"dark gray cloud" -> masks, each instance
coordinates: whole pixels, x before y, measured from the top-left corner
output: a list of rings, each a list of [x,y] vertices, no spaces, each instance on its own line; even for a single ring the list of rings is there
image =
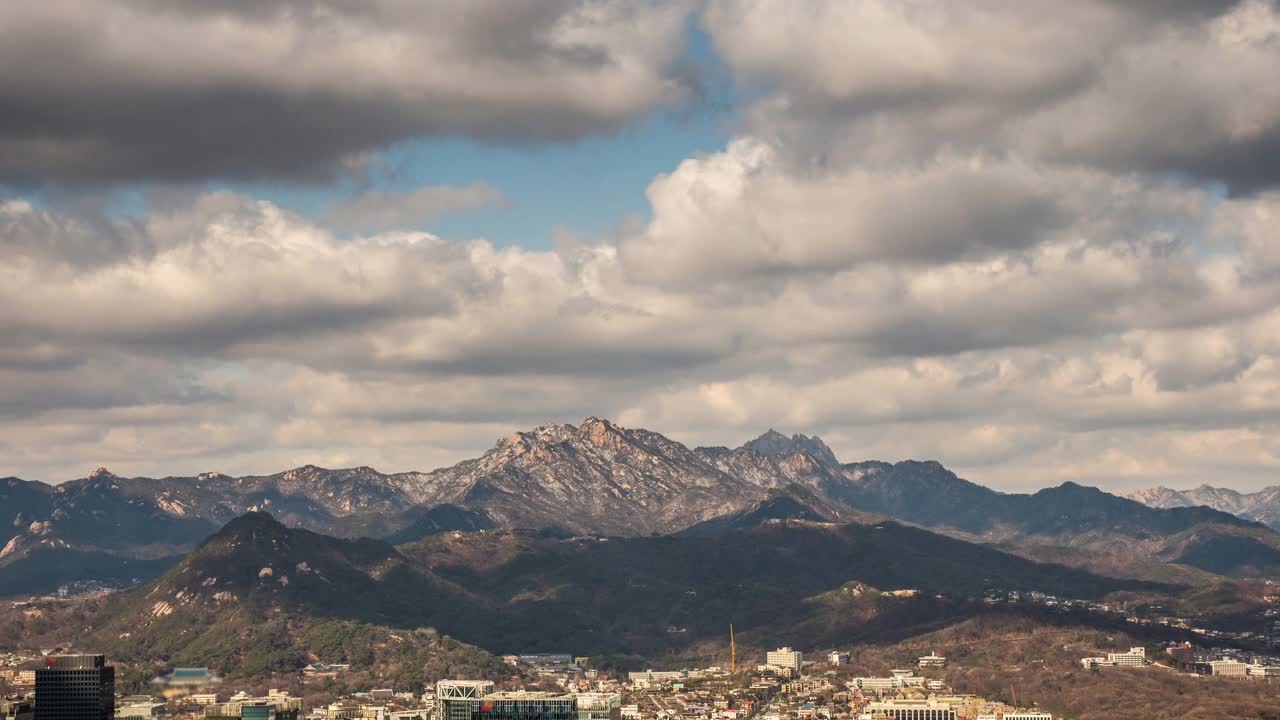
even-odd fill
[[[1280,63],[1280,6],[1273,0],[1203,3],[1022,0],[983,0],[959,5],[938,0],[809,3],[803,11],[786,2],[713,2],[702,21],[740,80],[770,90],[746,115],[752,131],[785,147],[795,163],[846,164],[927,158],[940,151],[1013,152],[1054,162],[1081,163],[1120,172],[1165,174],[1195,181],[1221,181],[1237,195],[1280,184],[1280,98],[1271,79]]]
[[[338,173],[356,155],[416,136],[457,135],[488,142],[558,141],[615,130],[653,108],[687,99],[690,89],[677,65],[685,50],[682,26],[688,10],[683,3],[536,0],[447,2],[153,2],[149,0],[88,0],[84,2],[9,3],[0,8],[0,179],[15,183],[82,182],[151,179],[258,178],[323,179]]]

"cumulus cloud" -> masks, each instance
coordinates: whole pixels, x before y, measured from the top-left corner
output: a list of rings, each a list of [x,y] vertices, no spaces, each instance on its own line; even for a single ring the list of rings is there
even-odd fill
[[[597,413],[671,432],[690,442],[731,443],[765,425],[826,432],[848,457],[939,457],[981,479],[1025,487],[1016,469],[1056,457],[1052,479],[1064,479],[1061,462],[1077,450],[1124,455],[1127,468],[1105,477],[1132,484],[1165,467],[1129,443],[1154,433],[1187,442],[1191,428],[1217,433],[1266,424],[1280,409],[1280,369],[1275,342],[1280,283],[1257,280],[1236,256],[1207,256],[1168,237],[1162,216],[1145,213],[1147,205],[1185,208],[1186,235],[1207,234],[1251,201],[1227,200],[1197,214],[1201,202],[1157,184],[1130,194],[1139,211],[1117,201],[1102,223],[1093,215],[1064,215],[1051,235],[1018,248],[905,262],[895,256],[841,264],[835,272],[797,266],[781,279],[738,272],[737,291],[649,279],[624,246],[584,245],[552,252],[446,241],[424,233],[383,233],[342,240],[320,224],[244,196],[218,193],[172,196],[131,220],[84,219],[7,200],[11,223],[33,216],[53,228],[106,223],[131,239],[131,250],[86,267],[28,253],[3,256],[4,333],[19,340],[0,354],[0,384],[11,389],[0,409],[11,423],[4,450],[21,465],[60,480],[88,457],[129,471],[270,470],[297,461],[338,458],[397,469],[426,467],[482,449],[493,437],[514,428]],[[684,251],[673,238],[666,247],[674,267]],[[1149,224],[1146,240],[1133,239],[1143,217]],[[1250,468],[1266,467],[1266,455],[1258,448]],[[1081,474],[1099,468],[1072,457]],[[423,433],[449,440],[426,447]],[[1187,468],[1217,467],[1206,456]],[[671,209],[656,203],[656,224]],[[63,450],[47,454],[37,437]],[[714,240],[701,232],[681,239]]]
[[[805,157],[855,157],[861,161],[926,156],[942,148],[1016,149],[1033,157],[1105,167],[1118,172],[1160,172],[1218,181],[1243,192],[1280,183],[1275,155],[1280,145],[1280,93],[1269,79],[1280,58],[1280,11],[1272,0],[1204,3],[1053,2],[1037,0],[987,0],[959,5],[935,0],[796,3],[764,1],[713,0],[702,22],[741,81],[775,89],[751,109],[750,118],[758,133],[770,133]]]
[[[224,178],[326,178],[368,151],[418,136],[455,135],[490,142],[565,140],[618,129],[640,114],[688,99],[694,84],[682,63],[688,3],[598,0],[507,0],[348,2],[341,0],[282,0],[264,3],[132,0],[62,0],[48,3],[4,3],[0,15],[0,179],[23,183]]]
[[[1069,479],[1119,487],[1210,481],[1262,485],[1280,466],[1280,247],[1274,230],[1280,207],[1272,152],[1280,117],[1267,71],[1277,65],[1275,2],[1173,0],[813,2],[709,0],[700,21],[742,88],[743,128],[726,146],[686,159],[647,185],[650,214],[603,240],[582,237],[547,251],[438,237],[419,229],[443,214],[502,204],[493,184],[364,192],[308,219],[242,193],[153,188],[143,211],[122,219],[93,204],[0,201],[0,414],[6,421],[0,452],[20,473],[61,480],[103,463],[121,472],[261,472],[310,461],[423,470],[479,451],[512,429],[600,414],[694,443],[734,444],[770,425],[822,434],[845,459],[937,458],[978,481],[1020,490]],[[678,68],[688,7],[626,2],[474,3],[462,14],[441,3],[165,3],[119,1],[0,9],[0,59],[41,57],[51,32],[74,40],[38,74],[1,64],[0,175],[54,180],[324,175],[402,137],[443,132],[496,141],[567,138],[609,130],[689,92]]]

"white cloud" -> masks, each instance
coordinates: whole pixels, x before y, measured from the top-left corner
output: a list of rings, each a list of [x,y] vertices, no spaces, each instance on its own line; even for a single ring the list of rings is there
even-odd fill
[[[1280,117],[1264,72],[1276,64],[1271,2],[883,2],[797,3],[711,0],[702,22],[743,86],[745,129],[724,149],[688,159],[649,184],[652,218],[623,228],[614,243],[580,239],[543,252],[404,231],[447,213],[501,202],[489,185],[365,194],[312,221],[236,193],[153,192],[141,217],[113,221],[91,207],[68,210],[0,199],[0,409],[7,422],[0,449],[17,473],[58,480],[104,463],[121,472],[271,471],[310,460],[421,470],[476,452],[512,429],[600,414],[698,443],[734,444],[770,425],[823,434],[845,459],[937,458],[979,481],[1020,490],[1069,479],[1121,486],[1229,481],[1262,485],[1280,464],[1280,261],[1273,231],[1280,206],[1271,154]],[[404,133],[464,133],[483,138],[571,136],[610,129],[685,92],[673,75],[686,8],[624,3],[478,4],[475,14],[423,29],[433,15],[415,3],[334,14],[327,3],[294,3],[285,11],[210,3],[151,11],[44,76],[53,93],[86,93],[82,62],[103,66],[103,86],[160,93],[179,85],[265,94],[295,122],[298,97],[319,95],[360,128],[321,160],[342,163]],[[72,126],[18,163],[56,176],[131,175],[133,162],[159,174],[306,171],[307,137],[279,157],[218,169],[218,152],[170,168],[153,142],[100,144],[118,133],[109,116],[94,133]],[[136,2],[86,6],[83,21],[57,6],[10,16],[9,29],[107,27],[143,13]],[[157,63],[169,42],[196,43],[177,63]],[[296,53],[296,67],[264,67],[281,53]],[[0,77],[12,87],[31,79],[9,68]],[[442,70],[413,74],[406,57]]]

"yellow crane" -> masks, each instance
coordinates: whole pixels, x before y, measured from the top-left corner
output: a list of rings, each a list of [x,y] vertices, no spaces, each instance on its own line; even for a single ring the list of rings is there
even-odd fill
[[[736,648],[733,625],[732,622],[729,626],[730,638],[731,660],[731,673],[736,674]]]

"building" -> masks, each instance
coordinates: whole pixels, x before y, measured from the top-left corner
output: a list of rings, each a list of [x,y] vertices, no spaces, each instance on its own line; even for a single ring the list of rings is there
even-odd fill
[[[1144,647],[1132,647],[1128,652],[1122,653],[1108,653],[1107,658],[1108,665],[1123,667],[1141,667],[1147,664]]]
[[[498,692],[488,694],[481,699],[473,720],[578,720],[575,695],[541,692]]]
[[[883,718],[894,720],[956,720],[957,716],[956,710],[950,703],[933,700],[905,699],[897,699],[868,703],[861,716],[862,720],[879,720]]]
[[[620,693],[578,693],[577,697],[577,720],[621,720],[621,711],[622,697]]]
[[[1096,657],[1082,658],[1081,663],[1085,669],[1091,669],[1103,667],[1142,667],[1147,665],[1144,647],[1132,647],[1128,652],[1118,653],[1108,653],[1106,658]]]
[[[223,679],[215,675],[207,668],[175,668],[171,674],[152,679],[152,684],[166,689],[165,695],[169,697],[179,696],[197,690],[206,689],[220,685]]]
[[[832,651],[828,656],[828,661],[832,664],[838,665],[843,664],[848,664],[850,661],[850,653],[837,651]]]
[[[32,703],[26,701],[14,700],[6,700],[0,699],[0,720],[34,720],[34,709]]]
[[[917,658],[917,667],[922,668],[927,668],[934,667],[938,668],[945,667],[946,661],[946,657],[937,655],[935,651],[931,651],[929,655],[924,656]]]
[[[1238,677],[1245,677],[1248,673],[1248,664],[1236,660],[1223,658],[1225,659],[1210,662],[1211,675],[1215,676]]]
[[[655,671],[650,669],[645,671],[628,673],[628,678],[633,687],[638,689],[647,688],[678,681],[688,676],[687,671]]]
[[[1275,677],[1280,676],[1280,666],[1268,666],[1256,663],[1248,666],[1248,675],[1252,677]]]
[[[474,713],[478,711],[480,698],[493,692],[494,683],[490,681],[456,680],[442,680],[437,683],[435,698],[436,720],[472,720]]]
[[[917,688],[924,687],[926,683],[926,678],[914,675],[910,670],[893,670],[890,677],[856,677],[847,682],[847,687],[858,690],[878,692],[908,688]]]
[[[773,651],[769,651],[766,655],[766,665],[772,669],[789,671],[793,674],[799,674],[803,660],[803,654],[788,647],[783,647]]]
[[[115,718],[149,719],[161,717],[167,714],[167,705],[163,702],[148,701],[136,702],[118,707],[115,712]]]
[[[34,720],[113,720],[115,711],[114,668],[106,664],[103,655],[63,655],[46,657],[44,668],[35,671],[35,705]]]
[[[274,693],[264,697],[244,697],[238,695],[228,702],[211,704],[205,707],[205,720],[298,720],[301,708],[301,699],[292,698],[285,694]]]
[[[205,706],[217,703],[218,699],[216,693],[195,693],[187,697],[188,701],[195,704]]]

